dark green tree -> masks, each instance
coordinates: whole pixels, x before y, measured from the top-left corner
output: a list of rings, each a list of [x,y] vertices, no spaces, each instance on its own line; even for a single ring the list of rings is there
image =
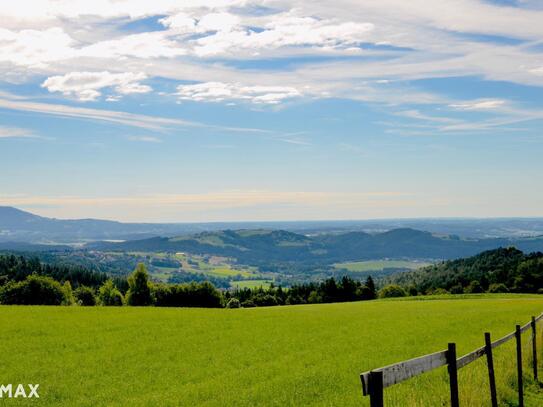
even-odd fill
[[[128,279],[129,288],[126,294],[126,304],[133,306],[145,306],[153,304],[153,300],[151,288],[151,285],[146,267],[143,263],[139,263],[133,273]]]
[[[370,298],[367,299],[374,299],[377,297],[377,293],[374,281],[370,274],[370,276],[369,276],[368,276],[366,280],[365,285],[368,289],[368,291],[370,294]]]
[[[482,293],[483,291],[483,289],[479,281],[475,280],[473,280],[473,282],[472,280],[467,288],[466,288],[465,292],[468,293]]]
[[[82,306],[92,306],[96,305],[96,297],[94,289],[90,287],[86,286],[80,286],[74,291],[74,295],[77,303]]]

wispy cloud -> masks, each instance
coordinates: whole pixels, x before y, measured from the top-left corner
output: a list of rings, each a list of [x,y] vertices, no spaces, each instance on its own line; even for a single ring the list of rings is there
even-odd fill
[[[41,138],[40,136],[36,135],[33,131],[26,129],[14,127],[10,127],[0,126],[0,139],[15,138]]]
[[[505,105],[506,101],[497,99],[489,99],[485,100],[480,100],[448,105],[454,109],[467,110],[490,110],[494,109],[499,108]]]
[[[130,141],[142,142],[151,143],[162,143],[162,139],[161,139],[157,137],[153,136],[139,135],[141,136],[136,135],[134,136],[127,136],[126,139]]]
[[[31,112],[56,116],[90,120],[107,122],[119,124],[131,127],[143,128],[153,130],[164,130],[179,127],[195,127],[217,129],[230,132],[257,133],[268,133],[269,131],[264,129],[224,126],[170,118],[130,113],[118,111],[99,109],[87,108],[57,104],[37,102],[19,98],[6,98],[4,93],[4,97],[0,97],[0,108],[4,109]]]

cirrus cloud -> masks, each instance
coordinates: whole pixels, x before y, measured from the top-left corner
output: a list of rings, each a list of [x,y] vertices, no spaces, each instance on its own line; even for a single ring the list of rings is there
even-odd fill
[[[461,110],[490,110],[499,108],[504,106],[506,102],[505,100],[493,99],[486,99],[484,100],[478,100],[460,103],[454,104],[450,104],[449,107]]]
[[[37,138],[37,136],[31,131],[27,129],[12,127],[10,127],[0,126],[0,139],[15,138]]]

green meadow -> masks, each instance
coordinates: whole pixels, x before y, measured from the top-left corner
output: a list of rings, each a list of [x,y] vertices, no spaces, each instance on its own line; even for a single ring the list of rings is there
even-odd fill
[[[245,288],[249,288],[252,289],[261,287],[265,289],[269,287],[273,281],[260,279],[261,280],[246,280],[234,281],[230,282],[231,286],[236,287],[241,289]]]
[[[361,372],[446,348],[448,342],[456,342],[460,356],[483,344],[483,333],[488,330],[495,340],[512,331],[517,323],[523,324],[543,311],[543,296],[487,296],[454,300],[447,297],[430,301],[401,301],[381,300],[351,303],[290,306],[242,309],[221,309],[66,307],[0,306],[0,383],[40,383],[40,399],[3,399],[1,405],[86,406],[368,406],[370,401],[362,396],[359,376]],[[385,404],[396,406],[428,406],[449,405],[446,368],[442,368],[385,390]],[[490,405],[484,358],[459,371],[461,406]],[[514,341],[496,349],[495,360],[499,396],[503,405],[515,405]],[[530,394],[526,405],[542,405],[536,394]],[[524,334],[527,350],[529,335]]]
[[[336,269],[347,269],[348,271],[355,272],[382,271],[387,268],[400,269],[417,269],[429,265],[430,263],[421,261],[399,260],[368,260],[370,261],[347,262],[333,264]]]

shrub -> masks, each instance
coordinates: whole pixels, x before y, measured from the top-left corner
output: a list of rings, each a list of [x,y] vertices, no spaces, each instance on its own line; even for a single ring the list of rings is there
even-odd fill
[[[409,286],[407,291],[409,296],[416,296],[418,295],[418,291],[416,287],[414,285],[410,285],[412,286]]]
[[[392,284],[384,287],[379,291],[379,297],[382,298],[405,297],[407,295],[406,294],[405,290],[401,287],[397,285]]]
[[[501,283],[490,284],[488,291],[490,293],[507,293],[510,291],[509,290],[505,284]]]
[[[464,293],[464,289],[463,289],[462,285],[458,284],[453,286],[449,290],[451,294],[462,294]]]
[[[144,306],[151,305],[153,301],[148,273],[144,264],[140,262],[133,273],[128,279],[129,288],[126,294],[126,304],[133,306]]]
[[[474,280],[470,282],[470,284],[466,288],[465,292],[468,293],[482,293],[483,291],[483,289],[479,281],[475,280]]]
[[[65,282],[62,286],[63,293],[64,295],[64,299],[62,303],[62,305],[72,305],[75,303],[75,299],[70,281],[65,281]]]
[[[231,298],[226,305],[226,308],[240,308],[241,306],[241,305],[240,301],[236,298]]]
[[[155,305],[160,307],[164,307],[179,306],[175,302],[172,293],[172,289],[176,286],[164,284],[154,284],[153,287],[153,296],[155,300]]]
[[[98,297],[100,304],[106,306],[123,306],[123,297],[121,293],[114,284],[110,278],[101,286],[99,290]]]
[[[309,294],[308,299],[308,303],[322,303],[323,301],[321,296],[319,295],[317,291],[313,291]]]
[[[450,292],[443,288],[436,288],[432,293],[432,295],[439,295],[450,294],[448,293]]]
[[[357,289],[356,294],[357,298],[363,300],[370,300],[375,299],[375,292],[371,290],[372,289],[365,285],[363,285]]]
[[[93,288],[85,286],[79,286],[74,292],[75,297],[78,304],[82,306],[92,306],[96,305],[96,298],[95,293]]]
[[[253,297],[253,299],[254,303],[258,306],[273,306],[278,305],[277,299],[273,295],[267,294],[259,294]]]
[[[156,306],[177,307],[192,307],[221,308],[223,305],[223,300],[221,292],[214,287],[211,283],[205,281],[201,283],[197,283],[170,285],[161,284],[153,286],[153,294]]]
[[[249,299],[241,303],[242,307],[247,308],[255,307],[256,306],[252,300],[250,299]]]
[[[304,304],[305,302],[303,298],[301,296],[297,295],[293,295],[289,294],[284,304],[289,305]]]
[[[25,280],[18,282],[10,282],[0,289],[0,303],[4,304],[23,305],[61,305],[65,300],[65,296],[62,285],[48,276],[28,275]]]
[[[198,284],[194,283],[189,285],[189,288],[192,288],[191,304],[188,306],[219,308],[223,306],[222,296],[221,292],[214,287],[210,282],[206,281]]]

